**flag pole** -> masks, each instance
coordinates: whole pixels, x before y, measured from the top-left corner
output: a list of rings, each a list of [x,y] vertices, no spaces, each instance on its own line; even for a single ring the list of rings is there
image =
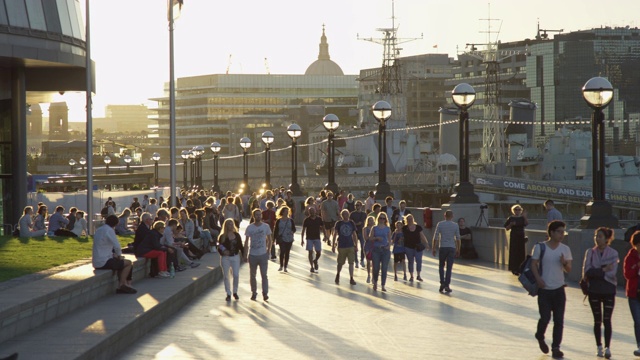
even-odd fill
[[[169,30],[170,64],[170,73],[169,88],[170,96],[170,158],[169,156],[170,164],[170,200],[169,202],[170,206],[177,206],[176,202],[176,165],[175,163],[176,151],[175,147],[176,143],[176,130],[175,107],[175,90],[174,67],[174,40],[173,36],[174,18],[174,0],[169,0],[170,5],[169,8]]]
[[[93,141],[92,130],[92,70],[90,44],[90,0],[86,0],[86,28],[85,33],[86,39],[85,43],[86,49],[85,59],[86,63],[85,67],[86,71],[86,128],[86,170],[87,192],[87,202],[88,230],[89,234],[94,234],[95,229],[93,221],[93,160],[92,145]]]

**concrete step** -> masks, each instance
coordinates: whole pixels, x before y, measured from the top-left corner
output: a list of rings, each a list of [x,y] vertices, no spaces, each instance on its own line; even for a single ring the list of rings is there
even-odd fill
[[[67,314],[23,334],[12,338],[0,344],[0,357],[19,352],[20,358],[31,359],[110,359],[155,327],[159,326],[166,318],[179,311],[191,300],[223,278],[219,264],[219,255],[215,253],[206,254],[201,260],[201,266],[177,273],[174,279],[146,278],[132,284],[139,292],[133,295],[117,294],[113,291],[88,306],[77,308],[69,306]],[[84,296],[93,297],[88,290]],[[77,296],[83,296],[81,291]]]
[[[110,294],[114,293],[117,286],[117,278],[111,270],[95,270],[89,262],[84,264],[31,281],[28,275],[20,285],[2,289],[0,300],[0,343],[33,330],[47,323],[95,302]],[[133,277],[134,281],[144,278],[146,272],[144,268],[145,260],[138,260],[132,255],[125,256],[134,262]],[[21,279],[16,279],[17,283]]]

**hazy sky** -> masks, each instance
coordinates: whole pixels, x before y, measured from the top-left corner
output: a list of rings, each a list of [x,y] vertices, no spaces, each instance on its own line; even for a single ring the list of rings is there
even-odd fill
[[[320,1],[298,0],[235,0],[231,1],[185,0],[182,15],[176,22],[174,34],[176,78],[193,75],[225,73],[231,55],[230,74],[266,74],[265,57],[271,74],[303,74],[309,64],[316,60],[322,27],[325,23],[331,58],[340,65],[346,74],[357,74],[360,69],[381,66],[383,46],[357,39],[358,34],[363,38],[382,38],[376,28],[391,27],[391,0],[326,0]],[[501,32],[492,36],[504,42],[533,38],[536,34],[538,19],[542,29],[562,29],[566,32],[604,26],[639,26],[640,1],[634,0],[540,0],[525,2],[506,0],[485,1],[473,0],[395,0],[395,15],[399,38],[415,38],[423,35],[423,39],[402,44],[402,56],[430,53],[446,53],[453,57],[465,49],[465,43],[487,43],[488,22],[481,20],[489,17],[499,20],[491,22],[492,30]],[[169,39],[165,0],[91,1],[91,45],[92,57],[96,63],[97,93],[94,99],[94,116],[102,116],[105,104],[145,104],[148,98],[161,95],[163,83],[169,80]],[[83,105],[73,105],[73,94],[60,98],[68,101],[75,114],[83,109],[84,95],[79,96]],[[72,118],[73,122],[85,119],[81,112]]]

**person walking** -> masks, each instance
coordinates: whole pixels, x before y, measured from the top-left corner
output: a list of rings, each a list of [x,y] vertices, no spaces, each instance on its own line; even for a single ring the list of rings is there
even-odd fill
[[[354,206],[355,210],[352,211],[348,209],[350,213],[349,217],[351,221],[353,221],[356,226],[357,237],[360,243],[360,264],[363,269],[365,256],[364,249],[364,245],[363,228],[367,217],[366,213],[362,209],[362,201],[356,201]],[[356,258],[355,267],[358,268],[358,254],[356,251]],[[350,193],[349,196],[354,197]],[[346,204],[349,204],[348,200]]]
[[[366,220],[366,224],[362,231],[363,235],[364,243],[363,247],[364,249],[366,261],[367,276],[366,283],[370,283],[371,281],[372,254],[374,246],[373,240],[370,236],[372,228],[376,225],[376,219],[372,216],[368,216]]]
[[[624,259],[624,269],[623,273],[626,280],[625,292],[628,299],[628,302],[634,325],[634,332],[637,348],[633,353],[636,356],[640,356],[640,299],[638,295],[640,276],[640,231],[636,231],[631,237],[630,241],[631,247]]]
[[[223,271],[223,280],[227,296],[225,300],[230,302],[232,293],[230,285],[229,275],[230,271],[233,278],[233,297],[237,300],[239,299],[238,292],[239,278],[240,258],[245,259],[245,249],[242,243],[241,237],[235,225],[235,220],[230,218],[225,220],[221,229],[221,232],[218,238],[218,251],[221,257],[221,264]]]
[[[307,239],[307,244],[306,249],[308,252],[308,259],[311,267],[310,270],[311,273],[317,272],[318,268],[318,261],[321,255],[321,250],[322,242],[320,238],[321,232],[325,229],[321,218],[316,216],[316,211],[315,207],[308,207],[309,216],[303,221],[303,226],[301,234],[301,246],[305,247],[304,242],[305,234]],[[314,249],[315,251],[315,258],[314,255]]]
[[[415,261],[416,276],[417,274],[416,280],[422,282],[423,280],[420,275],[422,268],[422,258],[424,250],[428,250],[428,242],[425,235],[424,235],[422,227],[416,224],[413,215],[409,214],[404,217],[405,224],[402,229],[404,237],[405,252],[408,264],[408,269],[410,277],[409,281],[412,282],[414,279],[414,263]]]
[[[388,224],[388,217],[386,213],[380,212],[377,217],[376,226],[372,227],[369,239],[373,241],[374,247],[372,251],[373,271],[373,290],[376,291],[379,276],[381,271],[381,289],[384,293],[387,289],[385,288],[388,269],[388,265],[390,260],[390,238],[391,232]]]
[[[611,357],[610,345],[612,334],[612,325],[611,321],[615,303],[615,299],[617,284],[617,271],[619,260],[618,252],[609,246],[613,240],[614,234],[612,229],[604,227],[599,227],[595,232],[594,240],[595,246],[585,252],[582,275],[588,282],[588,296],[589,302],[594,318],[594,332],[597,348],[596,355],[600,357],[604,357],[608,359]],[[604,323],[604,349],[601,340],[601,327]]]
[[[269,299],[268,292],[268,278],[267,273],[268,269],[269,253],[272,245],[272,234],[270,226],[262,221],[262,215],[260,209],[255,209],[252,214],[255,221],[248,225],[245,231],[245,240],[244,247],[248,250],[245,259],[249,262],[250,268],[250,284],[252,295],[250,300],[256,300],[257,296],[257,287],[256,276],[258,267],[260,268],[263,300],[266,301]]]
[[[334,194],[330,191],[326,192],[327,200],[322,201],[320,209],[321,209],[321,217],[324,223],[324,240],[330,245],[331,240],[333,237],[333,232],[336,221],[340,218],[338,202],[334,198]]]
[[[349,264],[350,285],[357,285],[353,277],[355,257],[357,250],[357,245],[358,241],[356,233],[357,232],[356,225],[349,218],[349,211],[345,209],[341,211],[341,220],[336,223],[333,233],[332,246],[332,252],[335,253],[336,245],[338,245],[337,270],[335,283],[339,285],[340,273],[346,259]]]
[[[451,276],[454,258],[459,256],[461,244],[459,228],[458,224],[452,221],[453,217],[453,211],[447,210],[444,215],[446,219],[437,223],[432,242],[432,255],[435,256],[437,250],[439,253],[439,267],[440,285],[439,292],[452,293],[450,286]],[[446,274],[445,271],[445,263],[446,265]]]
[[[520,270],[520,266],[525,259],[526,255],[525,245],[526,241],[524,228],[528,225],[528,221],[526,213],[520,205],[516,204],[511,207],[512,215],[507,218],[504,224],[505,229],[510,230],[509,255],[509,263],[508,267],[512,274],[518,276]]]
[[[398,220],[395,224],[395,229],[391,236],[391,238],[393,245],[393,251],[394,261],[393,265],[394,275],[394,281],[398,281],[397,270],[398,265],[402,263],[403,275],[403,280],[406,281],[407,279],[405,257],[406,257],[405,250],[405,245],[403,230],[402,232],[403,222]]]
[[[295,225],[293,219],[289,217],[290,215],[290,208],[286,206],[282,206],[278,211],[274,232],[274,237],[280,249],[280,266],[278,271],[288,272],[287,268],[288,266],[290,254],[294,239],[294,234],[296,231]]]
[[[550,199],[549,199],[544,202],[544,206],[547,211],[547,224],[555,220],[562,220],[562,215],[559,210],[558,211],[555,207],[554,201]]]
[[[572,256],[570,248],[562,242],[565,235],[566,224],[559,220],[555,220],[548,224],[547,232],[550,240],[533,247],[531,267],[538,286],[538,306],[540,317],[535,335],[541,351],[545,354],[549,352],[549,348],[545,341],[545,333],[552,314],[554,323],[553,331],[552,358],[563,358],[564,354],[560,349],[563,332],[564,315],[566,302],[564,272],[570,272],[572,265]],[[541,255],[543,245],[545,249],[544,256]],[[541,274],[539,268],[543,269]]]

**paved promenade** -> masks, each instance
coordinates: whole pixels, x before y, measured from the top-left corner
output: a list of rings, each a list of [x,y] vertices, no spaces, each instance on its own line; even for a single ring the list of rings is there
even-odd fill
[[[550,359],[541,353],[533,336],[538,318],[536,300],[528,296],[511,273],[490,263],[461,261],[454,266],[450,296],[438,293],[437,261],[430,255],[423,259],[423,282],[394,281],[391,269],[386,292],[374,292],[370,284],[366,284],[366,270],[355,269],[356,286],[349,285],[347,268],[342,271],[341,285],[335,285],[335,257],[325,245],[318,274],[310,274],[306,255],[296,235],[296,243],[292,251],[288,274],[278,272],[276,262],[269,263],[270,298],[268,302],[250,300],[248,264],[241,266],[240,300],[227,303],[222,282],[191,302],[181,313],[171,318],[121,355],[122,360],[145,359],[341,359],[345,358],[380,359],[428,359],[437,357],[451,359]],[[591,313],[575,283],[566,289],[568,297],[562,348],[566,359],[596,359]],[[635,348],[632,322],[626,298],[620,288],[613,319],[614,333],[611,347],[614,359],[630,359]],[[552,329],[551,323],[546,335],[549,345]]]

